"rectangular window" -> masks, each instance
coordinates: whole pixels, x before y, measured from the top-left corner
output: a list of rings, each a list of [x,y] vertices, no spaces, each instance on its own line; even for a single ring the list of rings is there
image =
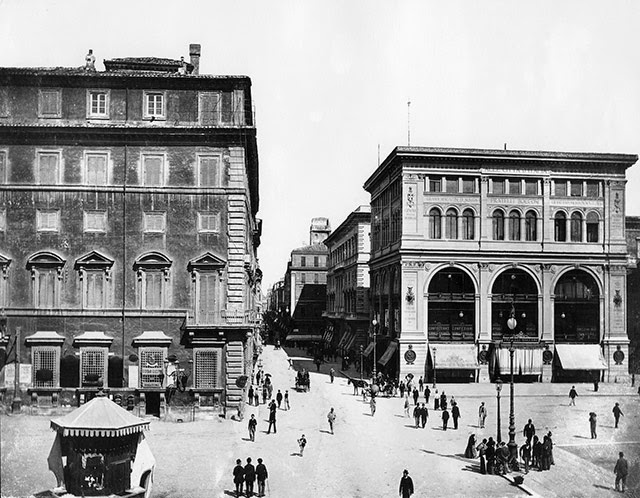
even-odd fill
[[[166,213],[162,212],[147,212],[143,214],[143,228],[144,232],[164,233],[166,229]]]
[[[7,226],[6,223],[6,209],[0,209],[0,232],[2,232],[6,231]]]
[[[198,156],[198,170],[199,187],[214,187],[220,185],[219,177],[220,175],[220,156]]]
[[[41,118],[61,118],[61,91],[58,89],[41,89],[39,93],[38,112],[38,116]]]
[[[84,387],[99,386],[107,384],[107,363],[106,359],[108,352],[108,348],[90,347],[83,347],[80,354],[81,386]]]
[[[9,103],[8,88],[0,88],[0,117],[9,117]]]
[[[159,309],[163,307],[162,298],[164,275],[162,271],[145,271],[145,309]]]
[[[4,184],[8,183],[8,179],[7,162],[6,153],[2,151],[0,151],[0,184]]]
[[[84,232],[106,232],[107,224],[107,211],[84,211]]]
[[[55,308],[56,304],[57,278],[57,269],[51,268],[38,268],[35,273],[35,307],[39,309],[50,309]]]
[[[586,184],[586,196],[592,198],[596,198],[600,196],[599,189],[599,182],[597,181],[587,181]]]
[[[555,191],[555,196],[567,196],[567,181],[565,180],[556,180],[554,181]]]
[[[107,185],[107,167],[108,155],[105,153],[90,153],[85,155],[86,173],[85,177],[87,185]]]
[[[306,267],[306,258],[305,256],[301,256],[301,265],[302,267]]]
[[[194,349],[194,355],[195,359],[194,364],[195,377],[194,382],[196,389],[213,389],[221,387],[221,365],[220,356],[221,350],[217,349]]]
[[[198,226],[199,232],[220,233],[220,213],[198,213]]]
[[[59,386],[60,378],[60,347],[52,346],[34,346],[32,352],[32,382],[34,387],[43,388],[53,388]]]
[[[306,275],[305,273],[301,273],[301,283],[304,284],[306,283]]]
[[[105,272],[102,270],[91,270],[85,272],[84,276],[85,284],[85,288],[86,308],[97,309],[104,307],[104,298]]]
[[[571,181],[571,196],[574,197],[581,197],[583,194],[583,183],[582,181],[574,180],[575,181]]]
[[[109,118],[109,95],[108,91],[98,90],[93,91],[88,91],[88,102],[87,106],[88,110],[87,117],[92,118]]]
[[[143,155],[143,185],[148,186],[164,186],[164,155]]]
[[[314,273],[314,284],[318,284],[319,282],[319,275],[316,273]]]
[[[525,191],[526,195],[537,195],[538,193],[538,181],[534,179],[526,179],[525,182]]]
[[[36,182],[39,184],[60,184],[60,153],[56,152],[39,152],[37,158]]]
[[[446,192],[449,193],[458,193],[459,191],[459,182],[457,177],[446,177]]]
[[[50,232],[55,232],[59,231],[60,225],[60,212],[57,210],[37,210],[36,217],[36,225],[37,231]]]
[[[217,274],[214,272],[199,272],[198,279],[198,324],[212,324],[217,322],[217,314],[216,312],[218,303],[217,288]]]
[[[463,177],[463,193],[475,193],[475,179],[473,178],[469,178]]]
[[[314,256],[314,267],[318,267],[319,265],[319,258],[318,256]]]
[[[201,124],[206,125],[235,124],[244,124],[244,99],[242,90],[237,90],[232,92],[208,92],[200,93],[199,98],[199,120]]]
[[[522,192],[522,183],[520,179],[509,179],[509,194],[512,195],[520,195]]]
[[[440,178],[429,178],[429,192],[433,192],[436,193],[442,192],[442,179]]]
[[[160,92],[144,92],[144,118],[148,119],[152,118],[159,119],[165,119],[165,104],[164,93]]]
[[[145,348],[140,348],[140,387],[144,388],[155,387],[163,387],[164,372],[163,372],[165,356],[163,348],[143,347]],[[171,383],[174,379],[167,379],[167,383]]]
[[[500,195],[505,193],[505,180],[503,179],[493,179],[492,182],[492,193],[495,194]]]

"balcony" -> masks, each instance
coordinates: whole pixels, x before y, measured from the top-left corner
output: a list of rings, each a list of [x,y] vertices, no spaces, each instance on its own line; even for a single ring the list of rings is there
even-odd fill
[[[223,310],[220,312],[211,312],[201,313],[196,316],[194,314],[188,313],[184,324],[188,327],[196,326],[199,327],[232,326],[251,326],[259,324],[260,320],[260,314],[254,310]]]

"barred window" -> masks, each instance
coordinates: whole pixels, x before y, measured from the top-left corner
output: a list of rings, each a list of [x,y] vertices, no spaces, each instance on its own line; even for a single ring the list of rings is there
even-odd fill
[[[81,367],[81,386],[103,386],[107,375],[107,364],[106,359],[108,352],[108,348],[91,347],[81,348],[80,369]]]
[[[140,387],[144,388],[149,387],[163,387],[163,383],[164,375],[163,371],[164,363],[164,348],[159,348],[145,347],[140,349]]]
[[[58,387],[60,383],[60,348],[52,346],[35,346],[32,351],[32,383],[34,387],[47,387],[49,388]]]
[[[195,360],[194,364],[195,374],[195,389],[217,388],[221,387],[221,364],[220,359],[221,353],[221,349],[196,349],[194,352]]]

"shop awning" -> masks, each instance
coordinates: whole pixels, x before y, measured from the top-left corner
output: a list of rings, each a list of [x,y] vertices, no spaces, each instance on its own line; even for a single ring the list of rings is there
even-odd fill
[[[479,365],[477,359],[477,350],[475,344],[430,344],[429,347],[433,359],[435,349],[435,369],[479,369]]]
[[[566,370],[606,370],[607,366],[605,362],[599,345],[595,344],[556,344],[555,349],[563,369]]]
[[[386,365],[393,355],[397,349],[399,343],[395,342],[390,342],[385,352],[378,362],[378,363],[382,365]]]
[[[349,351],[351,349],[356,338],[356,333],[354,332],[350,332],[348,337],[343,346],[345,350]]]
[[[540,347],[530,348],[525,347],[519,348],[514,345],[514,375],[541,375],[542,371],[542,357],[543,349]],[[500,375],[510,375],[510,353],[507,347],[495,349],[495,355],[494,359],[497,363],[497,367],[499,371]]]
[[[299,334],[292,334],[287,336],[286,340],[287,342],[292,341],[322,341],[322,337],[321,335]]]
[[[370,344],[369,343],[365,349],[364,348],[363,355],[366,357],[368,357],[372,352],[374,348],[374,344],[372,341]]]

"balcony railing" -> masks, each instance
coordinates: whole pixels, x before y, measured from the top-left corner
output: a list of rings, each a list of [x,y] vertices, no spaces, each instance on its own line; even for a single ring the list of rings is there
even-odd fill
[[[187,315],[186,326],[204,326],[227,325],[254,325],[259,323],[260,319],[260,314],[254,310],[223,310],[220,312],[209,312],[201,313],[196,316],[190,313]]]

